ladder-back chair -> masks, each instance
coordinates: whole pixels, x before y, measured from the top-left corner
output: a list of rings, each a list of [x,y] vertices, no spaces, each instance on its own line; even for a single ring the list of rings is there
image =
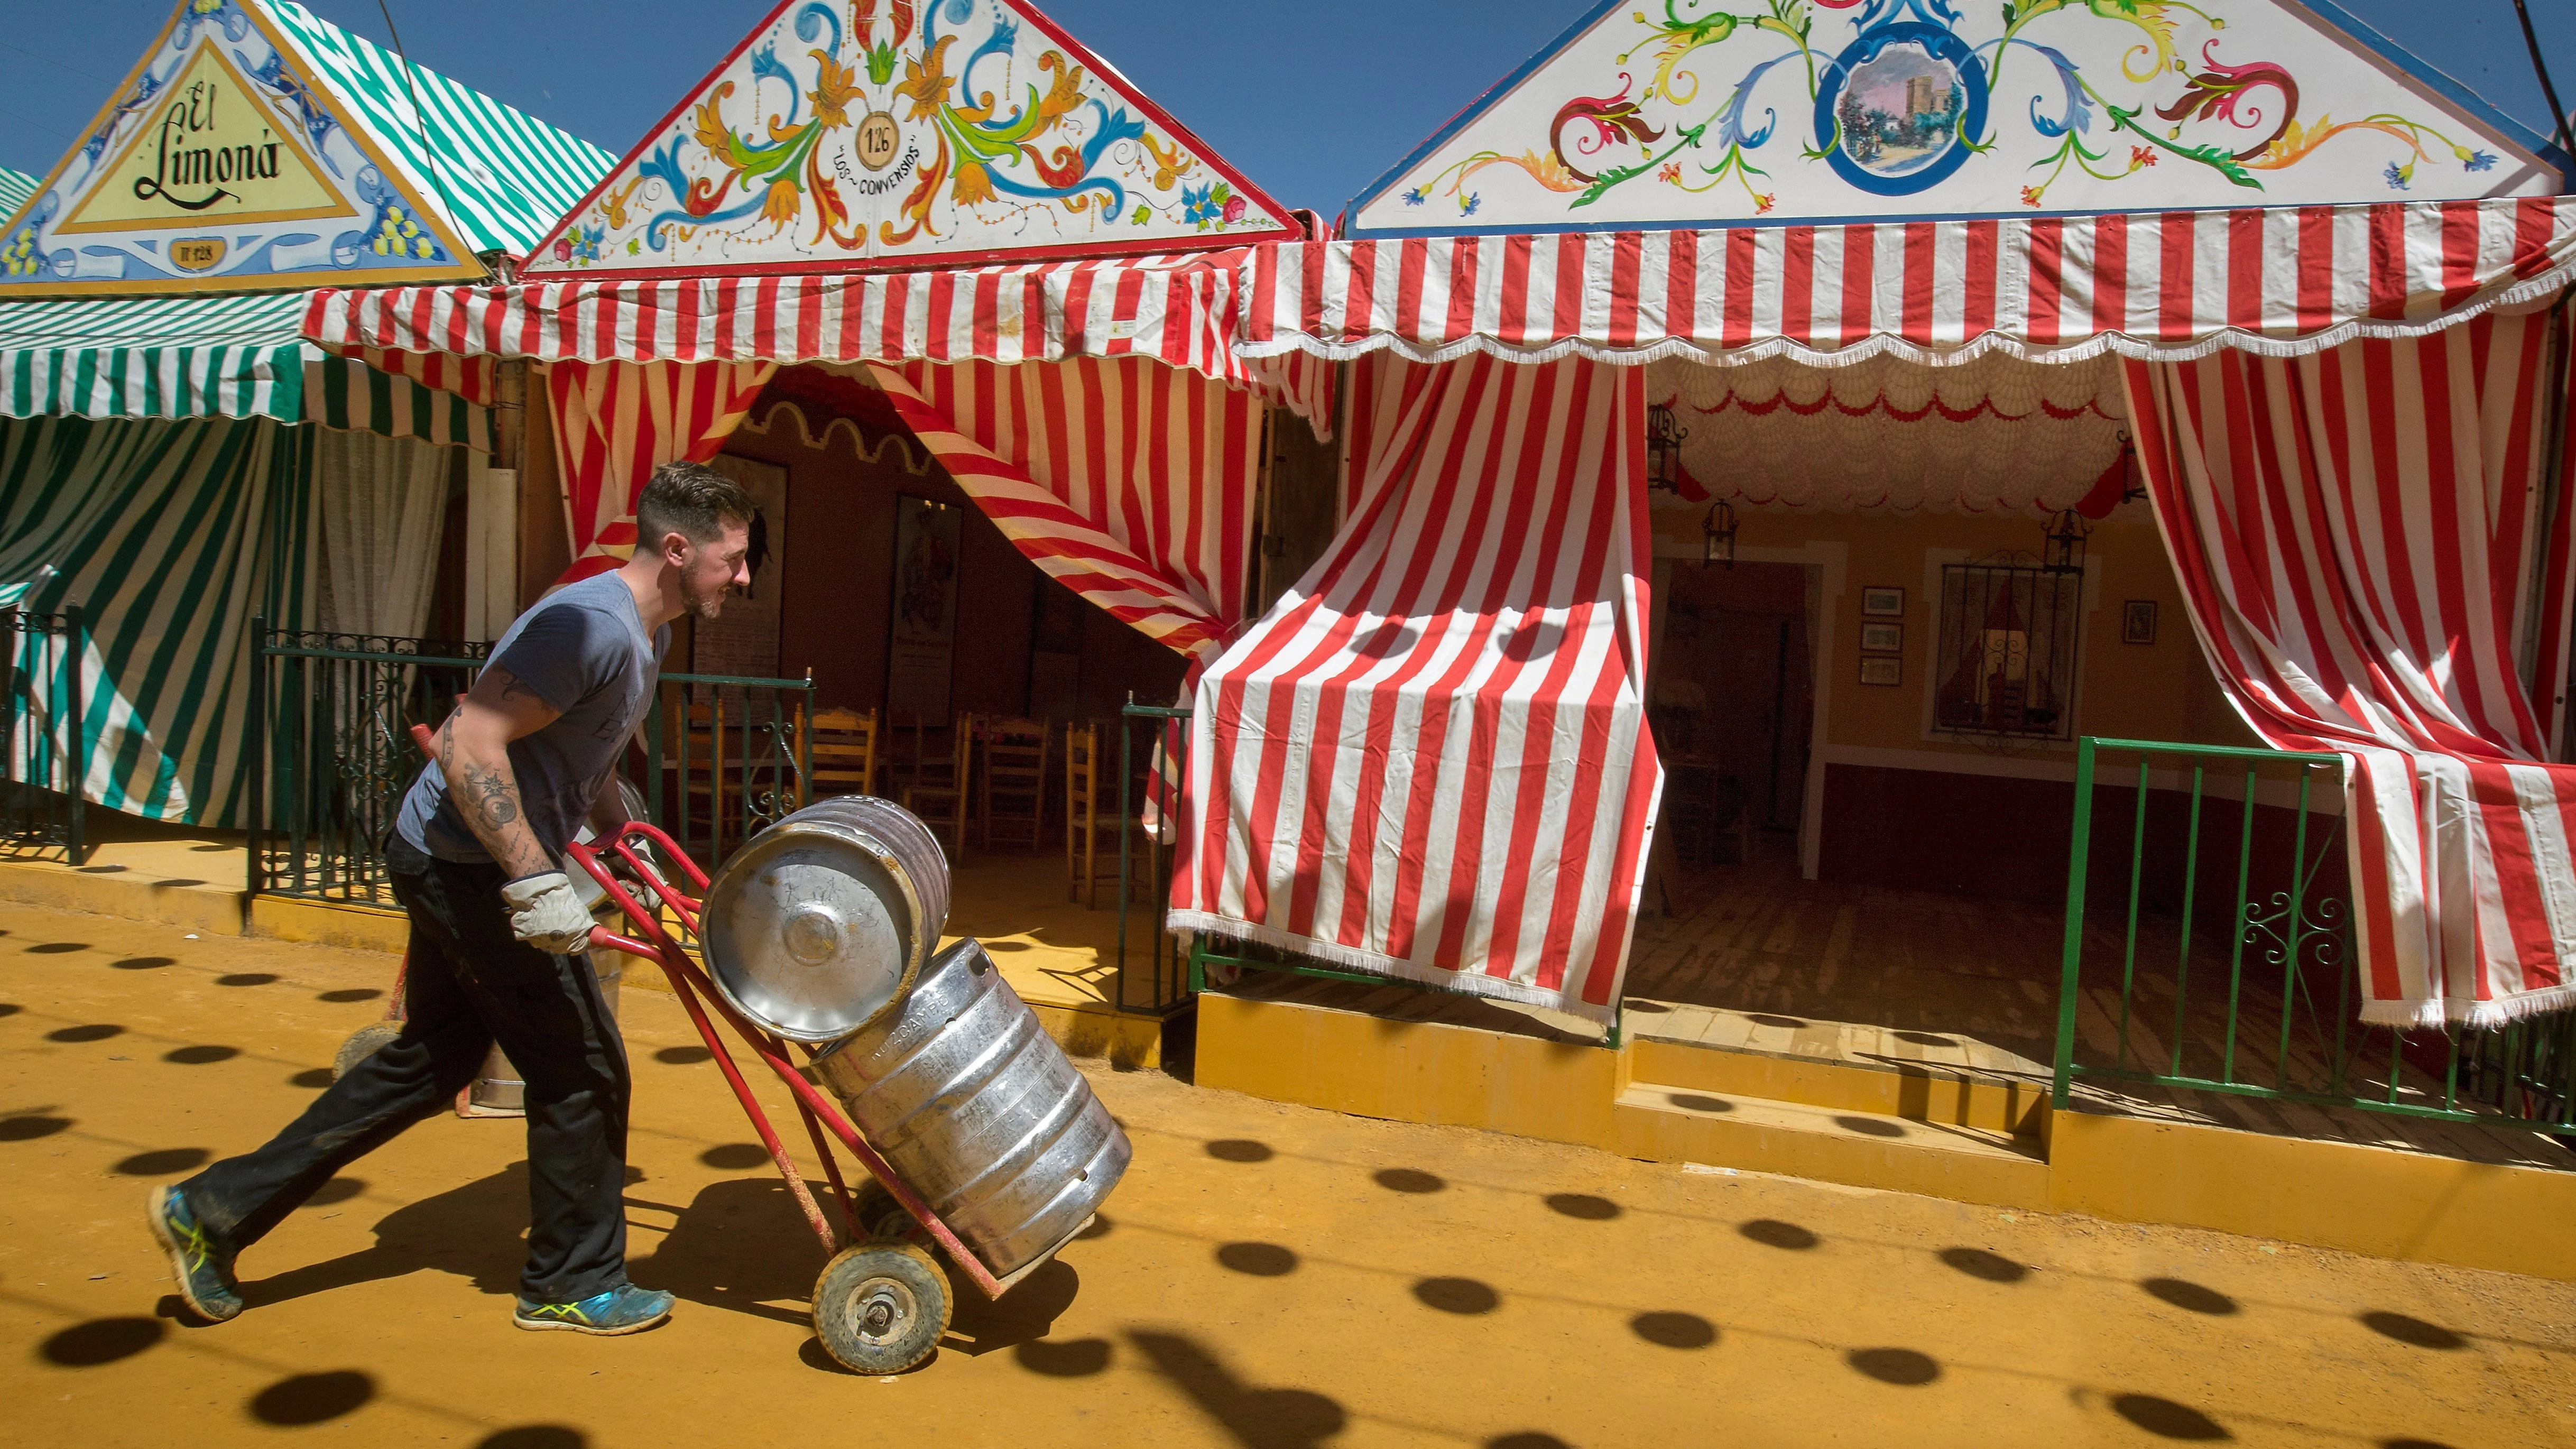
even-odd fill
[[[1034,850],[1042,848],[1049,746],[1048,727],[1028,719],[986,720],[979,764],[977,807],[982,844],[991,849],[998,834],[1005,843]]]
[[[850,794],[877,795],[879,763],[879,715],[872,709],[864,713],[846,708],[820,710],[814,715],[808,748],[810,752],[810,795],[814,797]]]
[[[950,748],[944,755],[932,753],[916,725],[917,764],[915,778],[903,788],[899,802],[947,840],[952,863],[962,860],[971,784],[975,715],[960,714],[953,729]]]
[[[1099,722],[1083,722],[1068,728],[1065,751],[1067,898],[1080,899],[1087,909],[1096,908],[1096,888],[1104,880],[1114,885],[1117,878],[1119,818],[1117,813],[1115,761],[1104,754],[1106,730]]]

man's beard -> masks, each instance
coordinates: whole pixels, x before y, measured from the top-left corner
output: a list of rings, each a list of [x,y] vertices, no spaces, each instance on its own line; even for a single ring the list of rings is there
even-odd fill
[[[684,598],[688,611],[700,619],[714,621],[718,619],[723,605],[731,590],[729,582],[702,594],[683,583]]]

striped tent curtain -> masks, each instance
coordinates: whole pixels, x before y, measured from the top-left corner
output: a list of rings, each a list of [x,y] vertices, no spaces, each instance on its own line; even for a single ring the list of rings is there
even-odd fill
[[[84,794],[104,806],[149,818],[219,828],[245,824],[245,739],[250,710],[250,620],[263,612],[280,628],[311,627],[304,583],[312,574],[311,430],[258,419],[163,420],[0,419],[0,597],[49,613],[77,600],[90,620],[92,647],[84,664],[82,737],[95,743]],[[69,721],[48,721],[69,748]]]
[[[2279,749],[2342,752],[2363,1020],[2389,1024],[2490,1026],[2576,1001],[2567,970],[2576,952],[2576,765],[2547,764],[2549,730],[2516,665],[2527,630],[2565,651],[2565,539],[2534,550],[2532,529],[2566,530],[2570,510],[2544,511],[2540,488],[2553,339],[2546,315],[2489,315],[2421,338],[2362,341],[2288,360],[2224,351],[2198,361],[2125,364],[2142,469],[2200,639],[2232,702],[2256,732]],[[2541,604],[2536,572],[2557,592]]]
[[[573,562],[556,586],[619,568],[636,546],[633,504],[656,466],[678,460],[703,462],[719,453],[776,366],[767,362],[632,363],[559,361],[548,367],[547,384],[556,450],[564,489]]]
[[[1239,389],[1144,358],[1083,359],[1043,364],[870,365],[871,372],[909,428],[1030,561],[1092,603],[1185,656],[1204,662],[1242,612],[1263,405]]]
[[[1357,503],[1328,553],[1197,682],[1169,925],[1272,944],[1358,969],[1609,1020],[1624,971],[1661,775],[1642,705],[1650,550],[1643,471],[1645,372],[1578,358],[1523,366],[1481,356],[1429,366],[1377,354],[1354,366],[1348,445],[1358,473]]]

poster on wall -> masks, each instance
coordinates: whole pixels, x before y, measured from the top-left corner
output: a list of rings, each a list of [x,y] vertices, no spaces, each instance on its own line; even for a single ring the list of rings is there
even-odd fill
[[[889,723],[907,721],[945,722],[950,713],[955,621],[961,558],[963,510],[930,499],[898,494],[889,646],[887,695]]]
[[[750,555],[751,582],[748,592],[730,597],[717,620],[696,620],[693,626],[692,673],[771,678],[780,676],[780,626],[784,588],[783,549],[787,519],[787,470],[779,465],[722,454],[708,464],[752,493],[758,510],[752,524]],[[729,708],[741,703],[741,689],[729,686],[724,692]]]

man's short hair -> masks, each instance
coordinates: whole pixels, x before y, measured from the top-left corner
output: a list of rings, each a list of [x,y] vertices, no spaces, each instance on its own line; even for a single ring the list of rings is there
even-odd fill
[[[678,531],[695,544],[707,544],[720,536],[725,519],[748,527],[757,512],[756,500],[740,484],[704,464],[676,460],[656,468],[637,502],[635,513],[639,548],[658,549],[661,538]]]

